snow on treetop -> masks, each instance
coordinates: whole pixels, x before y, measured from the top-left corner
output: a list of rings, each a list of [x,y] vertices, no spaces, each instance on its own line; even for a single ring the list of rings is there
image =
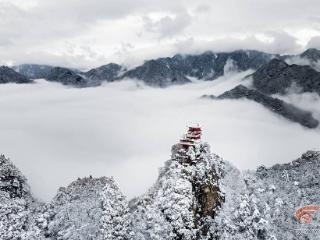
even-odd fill
[[[202,126],[198,123],[194,122],[190,122],[187,126],[189,128],[202,128]]]

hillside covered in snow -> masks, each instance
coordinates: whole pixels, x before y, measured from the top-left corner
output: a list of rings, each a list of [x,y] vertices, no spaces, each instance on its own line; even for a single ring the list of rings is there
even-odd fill
[[[201,141],[187,145],[184,139],[172,147],[171,159],[167,160],[160,170],[158,179],[152,187],[142,196],[129,200],[122,193],[113,179],[108,177],[96,178],[91,177],[79,178],[66,187],[60,188],[52,201],[48,204],[40,202],[32,195],[27,180],[15,165],[9,159],[2,155],[0,159],[0,237],[4,240],[32,239],[65,240],[113,240],[140,240],[163,239],[168,240],[221,239],[225,240],[256,239],[262,240],[273,239],[302,239],[317,239],[320,232],[319,214],[315,213],[310,224],[302,224],[294,218],[295,211],[302,206],[320,204],[320,181],[318,177],[320,172],[320,152],[310,151],[290,163],[278,165],[268,168],[261,166],[255,171],[241,171],[212,152],[208,144]]]

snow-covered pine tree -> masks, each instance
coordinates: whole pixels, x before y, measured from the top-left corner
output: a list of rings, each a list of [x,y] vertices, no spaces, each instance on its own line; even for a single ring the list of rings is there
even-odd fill
[[[100,223],[100,227],[103,235],[103,239],[108,240],[123,240],[130,239],[131,232],[130,227],[128,202],[126,200],[125,196],[123,195],[118,187],[113,180],[107,183],[103,189],[101,196],[101,203],[103,212],[101,218]]]
[[[40,239],[40,233],[36,231],[33,215],[34,210],[37,206],[37,205],[30,192],[30,188],[25,177],[23,175],[8,158],[3,155],[0,155],[0,240],[19,240],[30,239],[34,236]]]
[[[53,239],[66,240],[103,240],[104,238],[100,228],[100,220],[103,215],[103,210],[101,202],[101,194],[106,185],[113,184],[113,180],[106,177],[96,178],[86,177],[84,178],[80,178],[72,183],[67,187],[60,188],[56,196],[48,208],[48,212],[50,220],[47,230],[46,235]]]

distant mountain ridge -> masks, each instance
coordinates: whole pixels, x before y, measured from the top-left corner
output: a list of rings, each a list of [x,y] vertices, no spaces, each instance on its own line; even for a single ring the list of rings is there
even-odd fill
[[[144,63],[143,65],[131,70],[130,70],[123,75],[124,78],[128,78],[137,79],[141,80],[149,85],[154,86],[158,86],[163,87],[168,86],[174,84],[182,84],[191,82],[184,74],[176,69],[168,63],[161,59],[156,60],[151,60]]]
[[[306,58],[312,61],[316,62],[320,60],[320,50],[319,50],[315,48],[310,48],[308,49],[302,53],[300,55],[301,58]]]
[[[253,86],[260,91],[269,94],[277,94],[275,93],[285,94],[287,89],[288,89],[294,84],[304,92],[317,92],[320,96],[320,72],[318,72],[309,66],[302,66],[294,64],[290,65],[284,61],[279,59],[272,59],[270,62],[261,67],[255,72],[251,76],[253,79]]]
[[[221,100],[226,99],[238,99],[245,98],[256,102],[262,105],[271,111],[277,114],[294,122],[296,122],[308,128],[315,128],[319,125],[319,121],[313,117],[311,112],[300,109],[277,98],[272,97],[254,89],[250,89],[242,85],[239,85],[234,88],[230,90],[225,92],[217,97],[213,95],[206,95],[202,98],[217,99]]]
[[[214,53],[209,51],[202,54],[194,55],[176,55],[172,57],[154,59],[145,61],[141,66],[128,70],[123,66],[113,63],[107,64],[90,70],[86,72],[78,72],[69,68],[69,74],[65,74],[67,68],[59,68],[61,72],[59,75],[57,67],[45,65],[29,64],[20,65],[13,67],[16,71],[31,79],[44,78],[51,81],[55,81],[80,87],[95,86],[99,85],[105,81],[110,82],[130,78],[139,80],[144,82],[148,85],[154,86],[165,87],[177,84],[183,84],[191,82],[189,78],[192,77],[198,79],[213,80],[221,76],[227,71],[231,69],[240,71],[244,71],[250,69],[256,69],[267,62],[275,56],[275,55],[265,53],[253,50],[239,50],[232,52],[226,52]],[[70,79],[70,75],[76,75],[82,78],[74,81],[75,76]],[[53,75],[66,76],[64,77],[53,77]]]
[[[104,80],[106,79],[110,81],[116,80],[120,75],[122,71],[123,72],[126,71],[126,68],[119,65],[115,63],[108,63],[110,64],[103,65],[97,68],[94,68],[84,73],[84,75],[90,79],[97,80]]]
[[[316,49],[309,49],[304,52],[296,56],[290,55],[281,56],[276,54],[270,54],[254,50],[239,50],[231,52],[214,52],[208,51],[201,54],[190,54],[182,55],[178,54],[172,57],[154,59],[145,61],[143,64],[132,69],[128,69],[121,65],[115,63],[111,63],[83,72],[72,69],[67,73],[67,68],[33,64],[21,64],[12,68],[29,79],[34,79],[43,78],[51,81],[55,81],[67,85],[71,85],[79,87],[85,87],[98,86],[105,82],[117,81],[128,78],[140,80],[150,86],[165,87],[172,85],[189,83],[191,78],[206,80],[213,80],[223,75],[229,71],[245,71],[249,69],[257,70],[269,63],[269,61],[275,58],[290,62],[290,59],[297,57],[310,61],[310,64],[320,63],[320,51]]]

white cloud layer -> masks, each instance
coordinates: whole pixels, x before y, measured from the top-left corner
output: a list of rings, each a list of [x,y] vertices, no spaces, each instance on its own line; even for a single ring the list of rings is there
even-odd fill
[[[203,139],[211,144],[212,150],[242,169],[253,168],[260,164],[269,165],[291,161],[307,150],[319,148],[320,129],[309,130],[272,113],[256,103],[244,100],[234,101],[229,100],[217,101],[198,98],[204,94],[218,94],[239,84],[240,80],[247,72],[220,78],[211,82],[201,82],[162,89],[137,86],[135,82],[129,81],[110,83],[100,87],[82,89],[68,88],[58,84],[41,81],[36,84],[23,85],[7,84],[0,86],[0,133],[0,153],[6,154],[27,175],[35,195],[49,201],[54,195],[58,187],[65,186],[78,177],[89,176],[114,176],[124,192],[131,197],[145,192],[152,184],[158,175],[158,169],[170,156],[171,146],[179,140],[189,122],[200,122],[204,129]],[[319,118],[320,100],[311,96],[304,95],[303,101],[299,100],[300,104],[308,105],[309,109],[316,112],[315,116]],[[292,96],[289,101],[295,101],[296,97]]]
[[[301,51],[307,46],[319,46],[317,38],[320,34],[320,21],[319,16],[320,2],[316,0],[303,1],[297,0],[225,0],[200,0],[196,1],[186,0],[94,0],[90,1],[84,0],[0,0],[0,60],[1,64],[33,63],[43,63],[84,68],[94,67],[112,61],[134,64],[146,58],[151,58],[183,52],[206,50],[225,50],[241,48],[253,48],[271,52],[288,53],[295,53]],[[192,42],[191,49],[186,43]],[[122,48],[129,45],[131,48]]]

